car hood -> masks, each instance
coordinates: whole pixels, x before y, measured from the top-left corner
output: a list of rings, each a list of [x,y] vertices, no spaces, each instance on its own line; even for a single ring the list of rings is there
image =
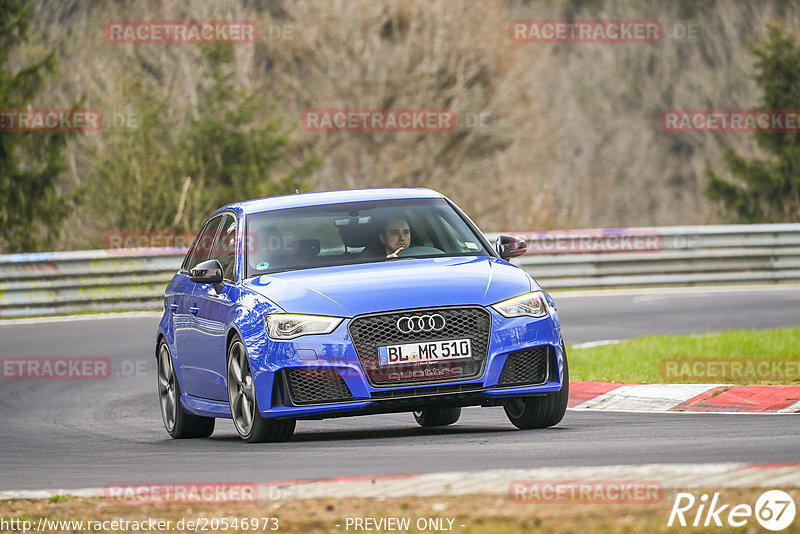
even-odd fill
[[[521,269],[496,258],[486,257],[440,258],[410,259],[385,262],[307,269],[260,276],[244,282],[246,287],[261,294],[288,313],[297,313],[352,317],[356,315],[386,310],[469,304],[488,305],[538,288],[533,280]]]

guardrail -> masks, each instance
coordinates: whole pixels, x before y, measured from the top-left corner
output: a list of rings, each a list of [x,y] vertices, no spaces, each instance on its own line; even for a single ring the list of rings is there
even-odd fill
[[[800,224],[771,225],[688,226],[542,232],[510,232],[528,240],[528,254],[512,261],[532,274],[544,288],[553,289],[659,285],[680,285],[795,281],[800,280]],[[86,251],[0,255],[0,316],[11,317],[128,309],[160,309],[165,286],[180,264],[184,251],[179,249],[166,249],[144,254],[136,250]],[[492,243],[498,234],[486,234]]]
[[[543,287],[557,289],[655,285],[682,285],[795,281],[800,279],[800,224],[775,224],[771,225],[741,225],[693,226],[511,233],[528,239],[528,254],[513,261],[534,276]],[[498,234],[486,234],[491,240]]]

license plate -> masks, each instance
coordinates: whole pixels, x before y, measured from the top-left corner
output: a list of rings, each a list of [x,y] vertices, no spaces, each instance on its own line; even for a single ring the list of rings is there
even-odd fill
[[[412,363],[416,364],[447,360],[466,358],[471,358],[471,339],[456,339],[450,340],[381,346],[378,347],[379,361],[380,366],[388,366]]]

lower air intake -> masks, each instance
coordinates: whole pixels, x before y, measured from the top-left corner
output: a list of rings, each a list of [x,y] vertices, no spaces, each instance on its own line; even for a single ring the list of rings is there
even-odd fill
[[[303,368],[301,369],[289,369],[285,370],[290,399],[294,405],[326,403],[353,400],[353,395],[337,370],[326,368]]]
[[[548,358],[550,347],[546,345],[514,352],[509,354],[504,365],[499,378],[498,385],[508,386],[513,385],[535,385],[542,384],[547,381],[548,367]]]

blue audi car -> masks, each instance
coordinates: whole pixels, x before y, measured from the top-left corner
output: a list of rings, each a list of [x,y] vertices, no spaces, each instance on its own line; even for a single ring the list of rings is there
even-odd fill
[[[562,420],[568,402],[568,365],[555,303],[528,273],[506,260],[525,252],[525,241],[501,235],[493,245],[452,201],[429,189],[373,189],[296,194],[225,205],[207,219],[165,292],[164,311],[156,337],[159,400],[165,428],[173,438],[209,437],[218,418],[232,418],[237,432],[246,442],[285,441],[293,435],[297,420],[409,411],[423,428],[456,423],[464,406],[503,406],[510,423],[521,429],[550,427]]]

